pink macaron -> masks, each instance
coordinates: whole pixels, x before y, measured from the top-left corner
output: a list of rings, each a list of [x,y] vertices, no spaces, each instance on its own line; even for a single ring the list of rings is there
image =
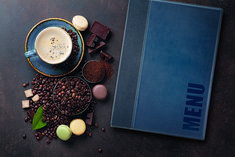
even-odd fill
[[[98,100],[103,100],[107,97],[108,91],[107,93],[107,89],[104,85],[100,84],[98,84],[94,86],[92,90],[93,96]]]

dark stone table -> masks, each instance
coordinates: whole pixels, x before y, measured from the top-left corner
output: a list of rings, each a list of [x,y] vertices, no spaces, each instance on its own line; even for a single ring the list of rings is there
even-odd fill
[[[216,156],[231,157],[235,155],[235,65],[235,2],[232,0],[174,0],[176,1],[224,8],[224,11],[221,32],[216,65],[208,120],[206,138],[204,141],[199,141],[175,137],[113,128],[110,127],[110,121],[118,68],[122,44],[128,0],[42,0],[38,1],[26,0],[0,0],[0,76],[0,120],[1,124],[0,129],[0,156],[4,157],[51,156],[55,157],[62,156],[85,156],[89,157],[100,156],[112,157],[119,156],[125,156],[132,157],[136,156],[151,157],[149,156],[174,157],[188,156],[193,157],[212,157]],[[71,22],[73,16],[79,14],[85,16],[89,22],[89,27],[96,20],[111,28],[111,34],[107,42],[106,51],[114,56],[112,64],[114,71],[112,77],[104,82],[108,89],[109,93],[108,99],[104,101],[98,101],[95,106],[94,121],[99,124],[99,128],[88,128],[93,135],[90,137],[85,135],[73,137],[68,141],[64,142],[58,139],[54,140],[49,144],[46,143],[46,138],[37,141],[32,130],[32,126],[29,122],[25,123],[26,111],[21,106],[21,101],[25,99],[23,83],[32,81],[37,72],[30,65],[24,56],[24,46],[26,37],[31,28],[38,22],[47,18],[57,17],[65,19]],[[100,60],[99,54],[89,55],[86,48],[85,53],[84,60],[96,59]],[[88,30],[82,33],[85,41],[88,36]],[[71,74],[72,75],[79,75],[80,67]],[[23,134],[26,134],[26,139],[21,138]],[[97,152],[100,147],[103,151],[101,153]],[[103,126],[105,128],[105,132],[100,131]]]

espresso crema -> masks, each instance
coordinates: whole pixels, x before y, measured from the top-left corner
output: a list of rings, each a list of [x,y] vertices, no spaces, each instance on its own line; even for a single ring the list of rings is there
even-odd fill
[[[36,50],[40,58],[44,61],[50,64],[57,64],[61,63],[67,59],[70,56],[72,48],[72,41],[69,35],[66,31],[61,28],[57,27],[50,27],[41,31],[37,37],[35,46],[36,48]]]

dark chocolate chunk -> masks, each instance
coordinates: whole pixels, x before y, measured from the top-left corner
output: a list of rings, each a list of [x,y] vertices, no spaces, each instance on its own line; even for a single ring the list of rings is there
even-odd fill
[[[90,29],[90,33],[91,32],[95,34],[101,38],[101,39],[106,40],[108,33],[109,35],[110,30],[111,29],[106,26],[102,24],[97,21],[94,21],[94,22],[91,27]]]
[[[89,48],[90,47],[94,48],[95,47],[95,43],[98,42],[98,39],[96,35],[95,34],[91,34],[88,38],[86,44]]]
[[[100,53],[100,57],[104,59],[106,61],[110,61],[113,57],[109,54],[101,50]]]
[[[92,125],[93,116],[93,112],[89,113],[87,113],[87,115],[86,124],[91,125]]]
[[[28,116],[29,116],[32,120],[35,114],[35,112],[31,109],[27,111]]]
[[[92,119],[93,117],[93,112],[89,112],[91,113],[87,113],[87,118]]]
[[[99,43],[94,49],[90,48],[88,48],[88,53],[91,53],[89,54],[97,52],[99,50],[104,46],[106,45],[105,42],[102,41],[100,42]]]

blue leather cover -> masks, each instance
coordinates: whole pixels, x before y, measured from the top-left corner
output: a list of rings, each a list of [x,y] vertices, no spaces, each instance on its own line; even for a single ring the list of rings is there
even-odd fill
[[[126,25],[118,76],[112,113],[111,126],[149,132],[157,133],[202,140],[205,138],[206,127],[214,70],[222,16],[222,9],[174,2],[153,0],[130,0],[127,14]]]

